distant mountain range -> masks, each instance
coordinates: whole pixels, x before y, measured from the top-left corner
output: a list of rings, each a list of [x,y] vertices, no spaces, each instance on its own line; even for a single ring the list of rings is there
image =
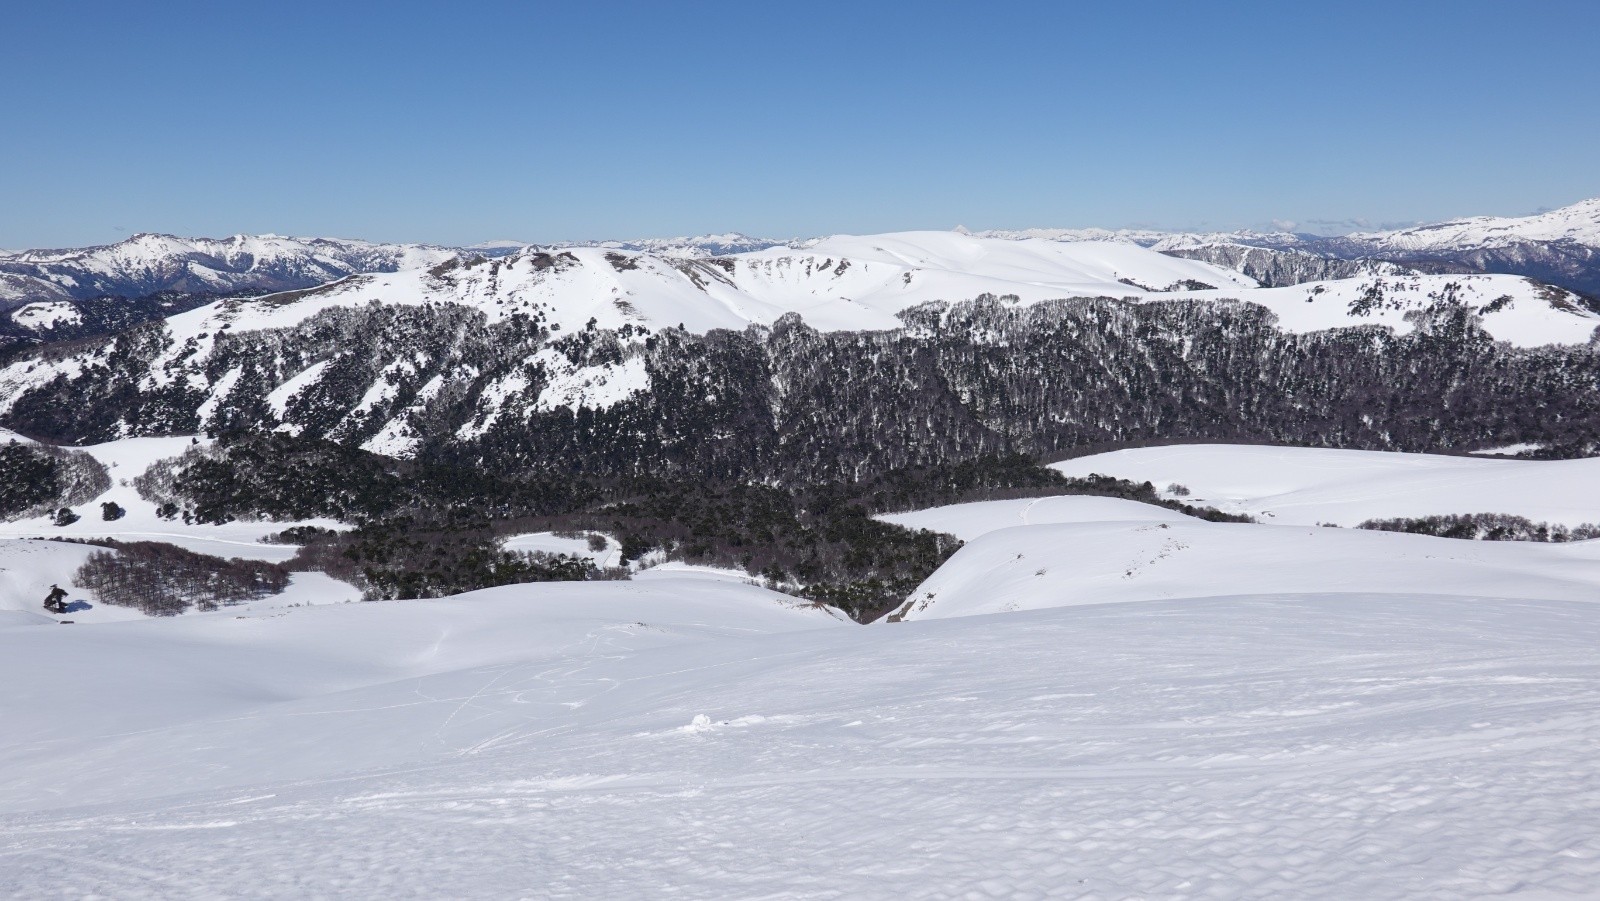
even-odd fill
[[[1044,229],[981,232],[977,234],[1014,239],[1032,238],[1059,241],[1125,241],[1162,252],[1216,263],[1246,273],[1269,286],[1324,279],[1410,270],[1441,273],[1485,272],[1523,275],[1594,297],[1600,297],[1600,202],[1600,198],[1525,217],[1473,217],[1394,230],[1333,236],[1278,232],[1172,233],[1148,230]]]
[[[40,301],[77,301],[100,297],[142,298],[160,294],[213,295],[257,294],[314,287],[349,275],[431,267],[453,257],[499,257],[529,249],[548,251],[580,247],[689,259],[729,256],[778,247],[804,250],[834,239],[772,240],[731,233],[679,238],[589,241],[544,246],[503,240],[466,247],[378,243],[354,240],[241,235],[220,239],[141,234],[115,244],[75,249],[0,252],[0,311]],[[1173,233],[1146,230],[1040,229],[978,232],[975,237],[1067,243],[1098,242],[1129,243],[1171,255],[1198,259],[1239,271],[1268,287],[1369,274],[1394,274],[1404,271],[1521,274],[1592,296],[1600,296],[1600,198],[1536,215],[1516,218],[1476,217],[1397,230],[1330,237],[1282,232]]]
[[[56,300],[80,300],[108,296],[138,298],[165,292],[220,295],[247,292],[258,293],[312,287],[352,274],[431,266],[457,255],[459,250],[418,244],[382,244],[361,241],[238,235],[225,239],[187,238],[141,233],[116,244],[66,250],[28,250],[0,256],[0,302],[30,302]]]

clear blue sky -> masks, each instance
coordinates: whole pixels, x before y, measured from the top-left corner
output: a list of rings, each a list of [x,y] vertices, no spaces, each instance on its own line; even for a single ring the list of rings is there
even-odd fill
[[[499,238],[547,240],[739,231],[771,237],[924,228],[1061,226],[1266,227],[1275,219],[1326,232],[1354,219],[1377,225],[1473,214],[1519,214],[1600,195],[1600,2],[1057,3],[184,3],[18,3],[7,3],[0,66],[8,125],[0,134],[0,248],[108,242],[142,230],[205,235],[260,232],[460,243]]]

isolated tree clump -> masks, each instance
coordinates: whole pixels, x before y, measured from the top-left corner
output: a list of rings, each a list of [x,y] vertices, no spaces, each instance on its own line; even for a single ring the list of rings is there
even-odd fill
[[[259,561],[223,558],[195,553],[172,545],[154,542],[113,542],[114,549],[92,553],[72,578],[75,585],[95,591],[103,603],[136,608],[149,615],[168,616],[186,612],[192,607],[207,611],[281,593],[289,584],[289,571],[280,565]]]

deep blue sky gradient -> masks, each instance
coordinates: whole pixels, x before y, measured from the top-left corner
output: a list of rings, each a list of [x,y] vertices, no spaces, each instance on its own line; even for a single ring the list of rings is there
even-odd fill
[[[0,248],[111,242],[139,230],[208,235],[259,232],[459,243],[499,238],[543,241],[732,231],[774,236],[928,228],[1062,226],[1271,227],[1274,219],[1321,232],[1473,214],[1519,214],[1600,195],[1600,2],[1390,2],[1376,3],[500,3],[6,3],[0,64],[8,112],[0,140]]]

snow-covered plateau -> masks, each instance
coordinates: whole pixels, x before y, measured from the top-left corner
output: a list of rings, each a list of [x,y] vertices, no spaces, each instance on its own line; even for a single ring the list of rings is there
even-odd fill
[[[1108,498],[1060,497],[957,505],[886,518],[949,531],[970,541],[914,593],[895,621],[859,628],[833,610],[748,584],[735,574],[677,564],[632,581],[518,585],[427,601],[250,605],[176,617],[54,624],[21,610],[0,622],[0,891],[14,897],[196,897],[1345,898],[1594,898],[1600,870],[1600,543],[1479,542],[1299,525],[1208,523],[1159,507]],[[1195,496],[1288,509],[1275,495],[1302,491],[1306,518],[1358,517],[1388,508],[1340,506],[1353,481],[1410,475],[1412,511],[1457,509],[1425,476],[1484,466],[1447,484],[1481,502],[1525,500],[1509,512],[1556,517],[1563,507],[1535,486],[1582,482],[1553,463],[1203,445],[1073,460],[1092,471],[1185,481]],[[16,596],[15,570],[63,578],[83,546],[15,539],[0,542],[0,588]],[[90,450],[124,470],[173,448],[121,442]],[[510,547],[579,553],[588,541],[541,532],[508,539]],[[1499,468],[1531,473],[1504,495],[1480,492]]]

